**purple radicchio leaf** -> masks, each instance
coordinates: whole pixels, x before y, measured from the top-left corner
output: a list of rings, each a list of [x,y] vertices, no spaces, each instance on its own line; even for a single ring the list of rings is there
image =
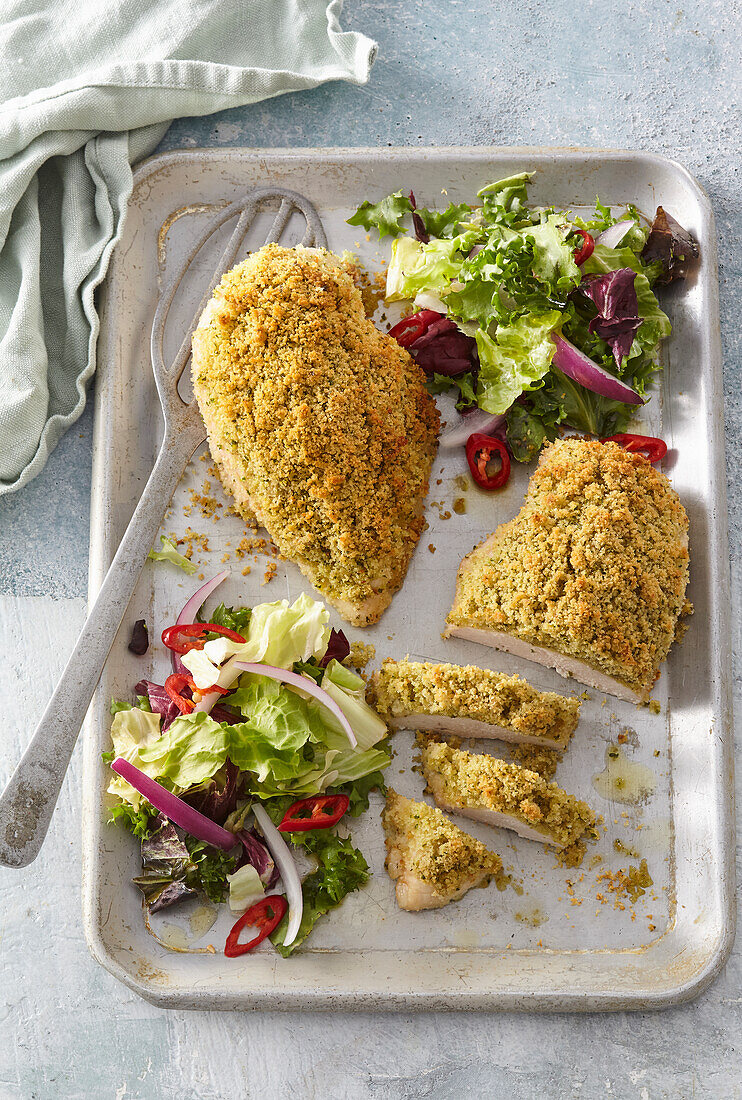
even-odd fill
[[[194,895],[198,892],[190,887],[182,880],[165,879],[156,875],[143,875],[132,880],[139,887],[146,901],[149,912],[154,913],[173,905],[185,897]]]
[[[337,631],[332,627],[326,652],[319,663],[320,667],[325,668],[332,659],[341,662],[350,655],[350,645],[343,631]]]
[[[597,316],[591,319],[588,326],[590,332],[599,336],[610,345],[618,369],[629,352],[635,335],[642,323],[638,313],[638,304],[635,286],[635,272],[629,268],[623,268],[601,275],[586,275],[579,286],[579,291],[592,300],[597,310]]]
[[[229,710],[225,707],[215,703],[209,712],[211,717],[218,723],[237,724],[245,721],[244,717]]]
[[[261,880],[268,890],[273,887],[279,878],[279,872],[267,848],[254,829],[240,831],[238,835],[243,845],[243,852],[238,861],[237,867],[251,864],[257,871]]]
[[[455,376],[471,369],[475,363],[473,358],[476,341],[458,330],[454,322],[447,318],[443,317],[432,323],[427,329],[409,348],[419,365],[425,373],[431,375],[436,373],[448,376]]]
[[[195,890],[185,884],[184,878],[194,867],[186,846],[173,825],[163,814],[157,816],[153,830],[142,840],[141,847],[142,864],[145,873],[133,879],[143,895],[149,911],[153,913],[168,907],[185,897],[195,894]]]
[[[186,846],[173,825],[163,814],[159,814],[155,821],[153,829],[141,842],[141,853],[143,868],[148,871],[175,875],[184,871],[190,862],[190,856]]]
[[[147,695],[152,711],[162,715],[161,732],[165,731],[176,718],[180,717],[180,711],[178,707],[165,690],[164,686],[145,680],[141,680],[136,685],[134,690],[139,695]]]
[[[667,285],[676,279],[685,278],[689,270],[699,255],[698,244],[688,231],[662,208],[658,206],[651,230],[641,255],[642,260],[645,264],[660,263],[662,270],[655,282],[659,285]]]
[[[221,825],[236,807],[240,774],[239,768],[227,758],[224,769],[224,781],[222,785],[217,782],[216,778],[212,778],[207,786],[190,796],[186,793],[183,797],[192,806],[207,817]]]
[[[409,196],[410,203],[412,210],[412,214],[413,226],[415,231],[415,235],[418,241],[425,244],[429,243],[430,237],[426,230],[421,217],[416,211],[416,202],[414,194],[411,190]]]
[[[142,656],[146,654],[149,646],[148,630],[144,618],[136,621],[132,629],[131,639],[128,645],[129,651],[138,656]]]

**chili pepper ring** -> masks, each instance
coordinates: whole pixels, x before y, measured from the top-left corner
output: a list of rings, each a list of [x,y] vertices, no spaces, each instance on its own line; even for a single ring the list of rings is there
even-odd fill
[[[480,488],[489,491],[501,488],[506,484],[509,479],[511,469],[509,452],[505,444],[497,438],[480,433],[471,434],[466,443],[466,456],[473,479]],[[489,474],[487,469],[489,462],[498,457],[500,461],[500,468],[493,474]]]

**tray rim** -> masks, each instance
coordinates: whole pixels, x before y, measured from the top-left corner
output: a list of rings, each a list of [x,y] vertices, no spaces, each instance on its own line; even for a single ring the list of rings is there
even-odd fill
[[[530,992],[464,993],[449,991],[437,994],[360,991],[348,996],[323,989],[201,994],[157,988],[133,977],[106,947],[96,922],[92,845],[96,832],[100,793],[86,778],[93,774],[92,706],[85,724],[82,825],[83,841],[83,930],[88,947],[97,962],[150,1003],[162,1007],[227,1010],[253,1008],[288,1010],[349,1008],[362,1011],[435,1010],[600,1011],[661,1009],[690,1001],[710,985],[728,959],[735,939],[735,832],[733,730],[730,676],[731,650],[731,593],[725,448],[723,433],[710,433],[709,466],[718,514],[710,532],[710,563],[722,563],[714,572],[718,634],[722,644],[715,665],[722,673],[715,687],[721,733],[713,752],[716,769],[730,777],[723,787],[726,796],[716,802],[715,819],[722,842],[716,856],[722,928],[696,975],[660,993],[640,989],[621,993]],[[723,411],[723,384],[719,310],[717,239],[713,210],[704,188],[678,160],[640,150],[567,146],[450,146],[402,147],[210,147],[173,150],[148,157],[135,168],[129,205],[148,178],[174,163],[202,162],[204,157],[217,155],[220,159],[277,158],[292,162],[304,160],[359,162],[380,156],[480,162],[488,157],[536,157],[567,161],[621,160],[676,173],[695,196],[704,220],[704,253],[708,263],[708,323],[702,330],[708,354],[709,411]],[[102,384],[96,385],[91,510],[89,607],[93,601],[107,569],[99,532],[105,472],[100,441],[106,414],[103,397],[109,376],[99,367]],[[101,290],[99,363],[107,360],[100,351],[110,337],[106,301],[111,271],[116,272],[118,252],[114,252],[110,270]],[[528,948],[511,954],[529,954]]]

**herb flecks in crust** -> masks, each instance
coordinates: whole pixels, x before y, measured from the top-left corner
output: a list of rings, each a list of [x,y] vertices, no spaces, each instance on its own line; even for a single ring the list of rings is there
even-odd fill
[[[435,449],[439,418],[433,398],[425,391],[423,373],[407,352],[366,319],[361,294],[342,263],[328,251],[267,245],[224,276],[202,317],[193,339],[194,386],[220,476],[248,521],[254,515],[267,528],[283,556],[297,562],[315,586],[356,626],[376,621],[403,579],[423,527],[423,503]]]
[[[448,619],[449,626],[499,631],[579,660],[628,686],[640,697],[646,697],[669,650],[685,600],[688,577],[688,517],[666,477],[639,454],[628,453],[615,444],[569,438],[546,448],[532,477],[524,504],[516,518],[505,524],[461,563],[454,605]]]
[[[389,789],[382,817],[385,832],[387,852],[386,866],[391,877],[397,881],[397,899],[401,907],[407,909],[438,908],[457,898],[474,886],[481,885],[503,871],[500,857],[489,850],[479,841],[456,826],[438,809],[404,797]]]
[[[369,699],[382,716],[389,717],[420,714],[465,717],[493,725],[508,728],[531,737],[554,737],[566,744],[577,724],[580,702],[551,692],[541,692],[519,677],[473,666],[389,660],[373,675],[368,693]]]
[[[595,816],[589,806],[553,783],[548,783],[537,773],[486,754],[473,754],[430,739],[423,739],[421,757],[423,774],[438,804],[444,808],[457,812],[488,811],[510,817],[537,831],[545,842],[562,848],[572,845],[594,826]]]

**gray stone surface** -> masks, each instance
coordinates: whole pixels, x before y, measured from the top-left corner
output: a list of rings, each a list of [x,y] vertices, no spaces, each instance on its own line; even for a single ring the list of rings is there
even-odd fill
[[[0,1100],[84,1098],[194,1100],[275,1095],[334,1098],[550,1097],[725,1098],[742,1097],[742,959],[739,947],[717,983],[693,1004],[660,1014],[573,1017],[494,1015],[341,1016],[191,1014],[154,1010],[93,964],[82,939],[79,908],[79,756],[77,752],[43,855],[26,873],[0,872],[0,946],[3,968],[0,1003]],[[380,42],[379,57],[367,88],[334,85],[200,120],[181,120],[170,129],[162,147],[445,144],[576,145],[646,149],[675,157],[693,172],[710,194],[719,230],[735,629],[735,705],[741,714],[739,621],[742,403],[739,322],[740,274],[739,79],[740,13],[726,1],[698,0],[681,8],[664,0],[578,4],[557,0],[547,6],[528,0],[349,0],[344,25],[364,30]],[[0,782],[4,781],[53,687],[83,619],[88,539],[91,419],[88,414],[66,436],[42,476],[21,494],[0,499],[0,652],[6,713],[1,735]]]

